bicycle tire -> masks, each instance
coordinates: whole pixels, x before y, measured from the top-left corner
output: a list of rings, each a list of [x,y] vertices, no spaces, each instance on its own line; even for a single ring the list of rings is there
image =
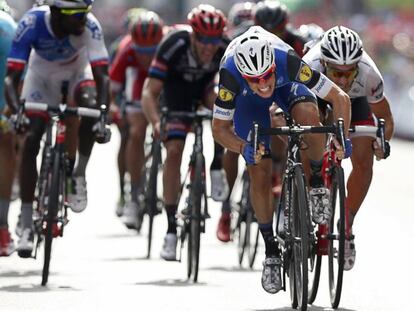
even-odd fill
[[[307,310],[308,296],[308,254],[309,250],[308,221],[308,212],[307,214],[308,206],[306,196],[306,191],[302,166],[295,166],[293,171],[294,175],[292,181],[293,182],[292,189],[292,199],[293,207],[291,210],[293,216],[292,223],[292,232],[294,236],[293,251],[295,275],[294,279],[295,283],[298,307],[302,311]]]
[[[249,183],[248,172],[245,170],[242,177],[242,194],[240,202],[240,210],[238,216],[238,235],[237,239],[238,255],[239,265],[242,266],[244,257],[245,251],[247,247],[248,235],[248,230],[247,215],[249,208],[250,201],[249,196]]]
[[[319,286],[320,276],[321,269],[322,257],[321,255],[313,254],[313,268],[311,268],[311,266],[309,271],[314,273],[309,278],[309,284],[311,284],[308,295],[308,303],[311,304],[315,301],[317,294]]]
[[[152,244],[153,228],[153,224],[154,216],[158,213],[158,209],[157,205],[158,201],[157,190],[158,168],[161,161],[161,146],[159,141],[155,141],[152,155],[152,160],[149,174],[149,178],[147,186],[146,199],[146,209],[149,221],[148,228],[147,254],[147,258],[150,258]]]
[[[204,159],[202,154],[198,153],[196,156],[195,165],[194,179],[191,188],[190,198],[192,207],[191,224],[192,239],[193,241],[192,253],[193,279],[196,283],[198,279],[199,266],[200,252],[201,228],[201,208],[203,193],[204,186],[203,181]]]
[[[52,172],[51,182],[50,187],[48,204],[47,208],[45,236],[44,251],[44,261],[42,273],[42,280],[41,285],[44,286],[47,284],[48,280],[50,265],[52,247],[53,235],[53,225],[58,208],[59,200],[60,178],[60,174],[61,162],[60,153],[54,150]]]
[[[259,235],[260,233],[257,221],[255,219],[254,212],[251,206],[247,216],[249,225],[248,236],[249,243],[248,244],[248,250],[249,268],[253,268],[257,252],[259,240]]]
[[[331,199],[332,215],[329,228],[329,237],[330,235],[328,251],[329,271],[329,278],[330,298],[332,307],[336,309],[339,304],[341,296],[343,277],[345,238],[345,190],[344,173],[343,168],[339,166],[335,166],[333,171],[331,191]],[[334,217],[339,214],[339,218]]]

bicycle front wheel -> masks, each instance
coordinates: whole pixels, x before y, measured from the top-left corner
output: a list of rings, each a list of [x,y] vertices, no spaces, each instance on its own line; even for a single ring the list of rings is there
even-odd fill
[[[53,161],[51,181],[49,193],[49,197],[47,209],[47,213],[45,217],[46,223],[45,234],[44,257],[44,261],[42,273],[42,280],[41,285],[44,286],[47,284],[48,280],[50,264],[53,236],[53,225],[55,221],[57,214],[59,202],[59,193],[61,177],[60,176],[60,172],[61,162],[60,153],[55,151]]]
[[[191,231],[192,247],[192,255],[191,255],[193,271],[193,279],[196,283],[198,279],[199,266],[200,250],[201,228],[201,208],[203,196],[204,182],[203,176],[204,170],[204,159],[202,154],[197,154],[196,156],[194,177],[193,182],[191,187],[190,200],[192,209],[190,231]]]
[[[332,177],[331,194],[331,201],[332,215],[329,227],[329,245],[328,249],[329,271],[329,281],[331,304],[333,308],[337,308],[340,302],[343,278],[344,258],[345,236],[345,190],[344,173],[343,168],[339,166],[335,166]]]
[[[154,217],[158,212],[158,199],[157,190],[158,168],[159,164],[161,161],[161,147],[160,142],[156,141],[154,144],[153,152],[148,181],[147,187],[146,200],[145,200],[149,223],[148,226],[148,231],[147,254],[147,258],[150,258],[152,243],[153,223]]]
[[[291,215],[293,243],[294,272],[294,277],[298,306],[302,310],[306,310],[308,301],[308,264],[309,242],[308,208],[303,171],[301,166],[296,166],[294,169],[294,175],[292,181],[291,203],[293,204],[291,208]]]

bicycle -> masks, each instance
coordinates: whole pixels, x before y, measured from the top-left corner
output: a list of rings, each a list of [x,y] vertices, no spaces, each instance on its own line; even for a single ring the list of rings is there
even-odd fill
[[[65,149],[66,130],[65,121],[65,117],[70,115],[75,116],[89,117],[99,119],[101,123],[105,124],[104,115],[104,106],[100,109],[95,109],[79,107],[67,107],[68,82],[64,82],[61,89],[62,97],[62,102],[57,106],[51,106],[47,103],[25,102],[19,114],[28,111],[46,112],[49,117],[46,129],[45,138],[42,156],[41,166],[37,183],[34,214],[34,223],[36,239],[34,258],[36,258],[38,250],[44,240],[44,260],[41,285],[45,286],[48,281],[53,237],[54,238],[63,236],[64,228],[68,222],[67,213],[68,204],[66,199],[67,193],[66,177],[68,166],[68,161]]]
[[[205,220],[210,217],[208,211],[206,185],[205,160],[203,152],[203,142],[202,138],[203,132],[203,126],[202,122],[205,120],[211,120],[212,116],[211,111],[203,110],[199,110],[194,112],[172,111],[167,111],[166,116],[172,118],[187,118],[193,120],[193,129],[195,136],[192,152],[191,154],[187,172],[180,188],[179,202],[185,185],[188,190],[188,194],[185,200],[185,206],[177,216],[177,222],[179,234],[180,250],[179,261],[181,262],[183,248],[186,242],[187,248],[187,276],[188,280],[192,277],[195,283],[198,279],[200,254],[200,247],[201,233],[205,233]]]
[[[147,256],[148,260],[150,257],[152,245],[153,225],[154,217],[162,212],[163,204],[162,200],[158,196],[158,182],[159,169],[162,163],[161,144],[161,138],[155,138],[153,136],[149,152],[145,156],[146,161],[142,172],[141,183],[141,192],[138,197],[139,202],[138,221],[139,227],[138,231],[140,231],[144,216],[147,215],[148,221],[147,252]],[[165,123],[166,108],[161,108],[161,124]],[[160,137],[164,136],[161,132]],[[161,125],[161,130],[163,133],[163,129]]]
[[[281,196],[278,209],[284,212],[278,213],[276,223],[280,224],[280,218],[282,213],[285,215],[284,226],[283,232],[279,230],[279,226],[276,226],[276,233],[275,237],[281,250],[282,256],[283,279],[282,277],[283,290],[286,290],[286,274],[290,279],[289,283],[292,309],[298,307],[302,310],[306,310],[308,301],[308,269],[311,249],[316,240],[314,236],[313,228],[304,173],[301,161],[300,152],[302,144],[302,135],[310,133],[337,133],[337,126],[324,126],[320,127],[296,125],[290,117],[286,117],[287,126],[275,128],[260,128],[255,123],[252,131],[253,145],[257,151],[258,140],[261,135],[288,135],[287,161],[284,174]],[[344,146],[343,140],[340,145]]]
[[[344,171],[341,165],[341,160],[337,159],[335,155],[335,149],[332,136],[330,135],[327,140],[326,149],[323,162],[322,173],[325,185],[330,191],[330,202],[332,213],[331,221],[327,224],[319,224],[316,233],[317,240],[312,254],[313,260],[313,266],[310,272],[313,272],[313,278],[309,292],[309,303],[313,303],[316,298],[319,284],[322,256],[328,256],[329,287],[331,304],[334,309],[338,308],[341,296],[343,277],[345,240],[354,238],[350,233],[350,229],[347,220],[348,211],[345,202],[346,197],[345,192],[345,186]],[[356,126],[349,129],[349,132],[359,134],[377,137],[381,139],[381,148],[385,153],[385,121],[379,118],[378,127],[370,126]]]

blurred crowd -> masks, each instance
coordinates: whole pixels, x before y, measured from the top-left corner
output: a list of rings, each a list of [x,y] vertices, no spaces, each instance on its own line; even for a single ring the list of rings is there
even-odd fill
[[[336,24],[342,24],[356,30],[363,40],[365,49],[374,59],[384,77],[387,94],[391,100],[393,112],[396,120],[396,133],[407,138],[414,138],[414,126],[409,124],[412,115],[414,118],[414,83],[412,78],[414,74],[414,2],[406,1],[348,0],[350,1],[320,0],[305,1],[301,0],[282,0],[291,10],[290,22],[297,28],[304,24],[316,23],[326,30]],[[121,0],[117,1],[99,0],[93,11],[102,24],[108,45],[122,33],[125,13],[129,8],[142,6],[158,12],[166,22],[171,24],[184,22],[188,11],[193,5],[204,2],[199,0],[172,0],[168,1],[158,0]],[[31,7],[35,0],[11,0],[10,4],[15,7],[17,18],[23,14],[25,10]],[[226,12],[237,0],[227,1],[205,0]]]

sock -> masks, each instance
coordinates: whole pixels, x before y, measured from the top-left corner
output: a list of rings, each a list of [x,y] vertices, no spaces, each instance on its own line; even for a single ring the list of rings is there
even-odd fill
[[[8,227],[8,214],[9,210],[10,200],[8,200],[0,199],[0,227]]]
[[[311,173],[310,182],[310,186],[313,188],[319,188],[324,186],[324,182],[322,176],[322,171],[321,173],[323,161],[322,159],[318,161],[310,160]]]
[[[88,163],[89,159],[89,156],[81,155],[83,154],[79,153],[77,166],[75,171],[75,175],[78,176],[85,176],[86,174],[86,167]]]
[[[265,224],[259,224],[259,229],[261,233],[265,243],[265,252],[266,258],[269,257],[278,257],[279,254],[278,245],[274,238],[273,225],[273,221],[270,222]]]
[[[214,145],[214,155],[213,160],[210,166],[210,170],[220,170],[222,167],[222,159],[224,151],[224,148],[219,144],[215,142]]]
[[[32,228],[33,224],[33,218],[32,220],[33,212],[33,207],[32,203],[22,203],[21,208],[21,221],[23,229],[28,228]]]
[[[168,226],[167,233],[171,233],[176,234],[177,232],[176,215],[177,209],[177,205],[165,205],[166,212],[167,214]]]
[[[222,207],[221,212],[224,213],[231,213],[231,205],[229,200],[227,200],[222,203]]]
[[[132,202],[136,202],[137,204],[138,200],[139,184],[139,182],[131,182],[131,200]]]

